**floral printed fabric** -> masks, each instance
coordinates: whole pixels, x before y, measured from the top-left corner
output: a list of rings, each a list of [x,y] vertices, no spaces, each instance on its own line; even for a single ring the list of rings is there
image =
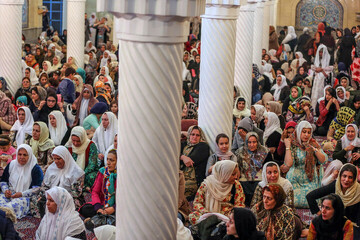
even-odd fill
[[[232,198],[232,193],[230,192],[228,196],[222,201],[222,204],[220,213],[224,215],[229,216],[231,212],[231,210],[235,207],[245,207],[245,196],[242,188],[240,183],[237,181],[235,181],[235,190],[236,188],[234,199],[234,204],[230,203],[230,202]],[[189,220],[192,224],[196,224],[197,221],[200,217],[202,215],[209,212],[205,207],[205,201],[206,201],[205,197],[207,189],[207,187],[203,181],[196,194],[194,201],[194,207],[195,211],[189,214]]]
[[[309,208],[306,198],[307,193],[320,187],[323,174],[323,168],[321,164],[317,163],[312,170],[313,172],[313,179],[314,180],[310,181],[305,171],[306,151],[299,148],[300,147],[296,147],[292,149],[293,153],[292,152],[294,162],[292,166],[286,176],[286,177],[291,183],[293,187],[294,193],[294,204],[296,208]],[[296,154],[296,157],[293,156]]]

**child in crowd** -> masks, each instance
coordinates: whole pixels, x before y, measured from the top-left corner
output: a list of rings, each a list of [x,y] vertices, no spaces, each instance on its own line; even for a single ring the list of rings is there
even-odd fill
[[[16,159],[16,149],[12,146],[11,145],[11,140],[9,136],[5,135],[0,135],[0,175],[1,177],[5,168],[12,160]]]

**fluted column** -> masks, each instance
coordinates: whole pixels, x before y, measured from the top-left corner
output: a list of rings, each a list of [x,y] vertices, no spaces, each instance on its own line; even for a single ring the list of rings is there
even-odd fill
[[[200,85],[199,108],[199,125],[204,130],[207,140],[210,144],[211,149],[215,151],[215,138],[220,133],[224,133],[231,137],[232,133],[232,117],[233,99],[234,77],[235,52],[236,38],[236,21],[238,17],[239,5],[239,1],[233,0],[207,0],[205,15],[202,16],[202,44],[200,70],[201,70]]]
[[[161,239],[176,239],[177,224],[178,176],[180,147],[179,143],[181,130],[180,125],[181,118],[182,80],[181,74],[182,70],[183,46],[187,39],[189,28],[189,18],[200,14],[202,0],[163,0],[159,1],[125,0],[118,1],[98,0],[98,11],[108,11],[114,14],[117,18],[115,30],[119,39],[119,61],[122,67],[119,73],[119,93],[118,152],[116,206],[117,228],[116,239],[128,240]]]
[[[273,11],[271,12],[273,20],[273,25],[275,28],[276,30],[277,24],[277,12],[278,4],[278,0],[273,0]]]
[[[262,40],[262,48],[267,50],[268,52],[269,44],[269,32],[270,14],[270,6],[271,4],[270,0],[267,0],[264,5],[264,16],[263,23]]]
[[[67,57],[73,56],[76,60],[77,67],[84,68],[84,56],[85,34],[85,6],[86,0],[67,0]]]
[[[4,77],[7,81],[8,87],[12,94],[14,95],[17,90],[21,85],[22,79],[21,61],[22,35],[22,6],[25,0],[0,0],[0,32],[1,30],[0,39],[0,77]]]
[[[240,11],[239,16],[237,21],[236,42],[235,72],[235,84],[240,90],[240,95],[245,97],[248,107],[250,107],[252,98],[252,80],[253,46],[253,42],[254,20],[255,14],[256,0],[247,0],[248,4],[240,6]]]
[[[254,28],[253,35],[254,33],[253,40],[253,63],[257,64],[259,68],[261,64],[262,54],[262,37],[264,12],[264,1],[266,0],[257,0],[257,4],[255,13]]]

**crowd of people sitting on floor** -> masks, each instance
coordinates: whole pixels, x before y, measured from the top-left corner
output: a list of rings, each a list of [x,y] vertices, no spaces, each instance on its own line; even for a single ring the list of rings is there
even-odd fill
[[[278,37],[274,27],[270,27],[269,51],[263,50],[262,66],[253,65],[252,99],[241,97],[242,88],[234,86],[233,131],[232,136],[221,133],[214,139],[208,139],[197,123],[200,76],[200,34],[191,34],[184,46],[183,67],[183,98],[181,151],[179,161],[178,239],[208,239],[214,231],[222,237],[213,239],[298,239],[302,237],[309,239],[356,239],[360,222],[360,141],[358,127],[360,123],[360,25],[353,30],[334,29],[321,22],[313,35],[306,27],[298,39],[293,26],[283,29]],[[84,49],[85,67],[81,68],[74,57],[66,55],[66,47],[55,33],[51,36],[42,35],[35,46],[25,45],[24,52],[22,86],[14,93],[9,92],[5,78],[0,77],[0,175],[0,219],[6,227],[0,229],[1,237],[5,239],[19,239],[13,225],[16,220],[28,216],[42,219],[36,233],[36,239],[86,239],[86,229],[93,231],[98,239],[114,239],[115,232],[117,148],[118,82],[118,52],[112,44],[99,44],[94,47],[89,40]],[[297,209],[309,208],[314,218],[311,222],[305,222],[297,213]],[[217,144],[215,152],[210,151],[209,142]]]
[[[269,51],[263,49],[263,59],[260,67],[253,63],[252,96],[249,100],[241,95],[245,90],[234,86],[233,131],[231,136],[221,133],[214,139],[206,139],[204,132],[197,124],[197,108],[199,104],[200,62],[200,42],[195,35],[190,35],[189,41],[185,46],[183,69],[183,81],[182,150],[180,158],[180,169],[184,178],[183,184],[184,194],[178,201],[188,201],[193,204],[186,210],[179,208],[180,219],[188,222],[194,239],[200,239],[204,234],[204,226],[215,226],[207,231],[222,231],[214,227],[221,221],[227,222],[228,239],[297,239],[301,238],[314,239],[359,239],[360,209],[360,159],[360,141],[358,128],[360,124],[360,25],[350,30],[333,29],[325,23],[320,23],[314,34],[306,27],[298,38],[293,26],[282,29],[279,37],[274,27],[270,27],[269,44]],[[244,214],[254,216],[252,237],[243,238],[241,229],[250,229],[250,220],[245,223],[238,211],[242,208],[248,208],[252,211]],[[297,209],[310,209],[312,221],[305,222],[299,215]],[[209,145],[216,143],[215,153],[211,154]]]

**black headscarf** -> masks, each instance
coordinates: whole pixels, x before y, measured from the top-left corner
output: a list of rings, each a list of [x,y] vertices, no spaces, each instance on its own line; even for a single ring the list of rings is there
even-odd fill
[[[183,97],[185,102],[190,102],[190,99],[189,88],[186,82],[183,82],[183,90],[185,91],[185,95]]]
[[[344,216],[345,211],[344,209],[344,205],[340,197],[333,193],[323,198],[329,200],[332,202],[332,206],[334,209],[334,215],[332,219],[330,220],[323,220],[322,215],[316,217],[312,222],[315,228],[317,235],[317,239],[320,240],[338,240],[343,239],[343,229],[344,225],[347,220]]]
[[[34,120],[37,121],[41,121],[47,124],[48,126],[48,116],[51,112],[56,110],[60,110],[60,109],[57,103],[57,95],[53,93],[49,93],[47,96],[45,102],[50,97],[51,97],[55,98],[55,103],[54,107],[50,108],[47,104],[47,102],[44,105],[38,112],[36,115],[34,113]]]
[[[264,233],[262,232],[257,231],[256,226],[257,225],[256,218],[252,212],[252,211],[246,208],[233,208],[235,226],[237,234],[239,237],[239,239],[256,240],[261,239],[265,239],[264,237]]]

